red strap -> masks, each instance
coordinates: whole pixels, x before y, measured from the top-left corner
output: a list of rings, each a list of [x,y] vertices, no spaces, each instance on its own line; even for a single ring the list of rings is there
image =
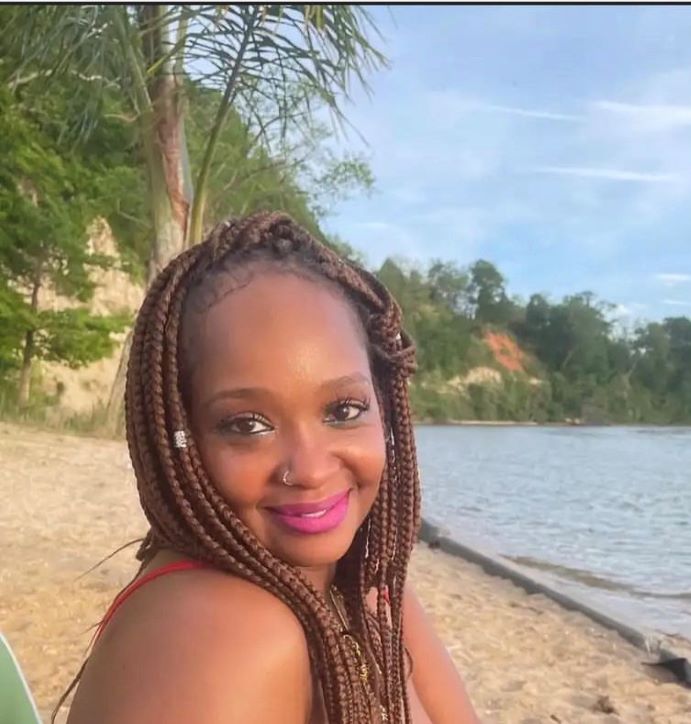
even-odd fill
[[[208,564],[199,561],[189,560],[184,560],[171,563],[160,567],[149,572],[140,578],[135,580],[116,597],[99,625],[96,635],[95,640],[99,639],[98,638],[117,610],[133,593],[145,584],[163,575],[179,571],[204,568],[210,568]]]
[[[147,583],[163,575],[170,573],[187,570],[208,568],[212,567],[203,562],[192,560],[184,560],[171,563],[160,567],[149,572],[143,576],[135,580],[116,597],[100,623],[96,633],[94,641],[98,640],[105,627],[110,621],[117,610],[134,592]],[[383,593],[384,600],[390,605],[389,592],[387,587],[385,587]]]

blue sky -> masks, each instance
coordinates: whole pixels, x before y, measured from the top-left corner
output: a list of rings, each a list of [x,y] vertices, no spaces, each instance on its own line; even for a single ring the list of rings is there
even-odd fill
[[[363,252],[372,267],[390,255],[404,256],[424,264],[435,257],[467,264],[481,257],[494,262],[507,279],[509,292],[525,297],[540,291],[555,299],[587,289],[617,306],[616,315],[628,326],[639,320],[691,314],[691,7],[613,6],[402,6],[369,8],[385,38],[383,46],[393,66],[371,77],[372,97],[357,91],[346,115],[369,142],[366,147],[350,132],[344,146],[365,152],[376,178],[376,192],[338,203],[324,225]]]

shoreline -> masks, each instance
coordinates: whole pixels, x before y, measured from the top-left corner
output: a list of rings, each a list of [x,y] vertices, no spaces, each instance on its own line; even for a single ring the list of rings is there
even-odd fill
[[[477,564],[422,543],[417,547],[411,566],[411,578],[421,599],[462,675],[481,721],[486,724],[681,724],[691,722],[691,691],[678,683],[670,672],[651,665],[652,658],[625,640],[617,633],[596,623],[580,612],[568,609],[539,592],[529,593],[509,579],[490,574]]]
[[[0,624],[23,669],[43,716],[47,715],[80,666],[93,631],[115,594],[129,581],[136,568],[132,548],[123,551],[83,577],[83,573],[122,544],[141,535],[145,528],[124,442],[37,431],[0,423],[0,459],[4,460],[0,491],[9,504],[0,508],[0,541],[7,564],[0,568]],[[679,685],[669,671],[647,665],[652,659],[617,635],[578,612],[567,609],[540,592],[528,593],[506,577],[487,574],[482,567],[420,542],[413,555],[410,570],[411,581],[463,677],[483,724],[602,724],[685,724],[691,720],[691,691]]]
[[[655,664],[660,664],[673,660],[686,662],[685,666],[681,664],[677,675],[681,683],[691,686],[691,641],[679,635],[671,636],[645,625],[586,597],[563,590],[557,582],[534,571],[529,571],[501,555],[480,548],[476,543],[470,544],[445,534],[443,527],[423,517],[419,539],[433,549],[438,549],[449,555],[480,566],[487,574],[511,581],[530,595],[541,594],[549,598],[568,610],[577,611],[601,626],[617,633],[624,639],[650,656]]]
[[[521,421],[499,420],[448,420],[437,422],[425,420],[413,422],[415,426],[458,427],[533,427],[550,428],[554,427],[579,428],[641,428],[664,429],[678,429],[691,428],[691,421],[687,423],[623,423],[569,422],[563,421],[539,422],[527,420]]]

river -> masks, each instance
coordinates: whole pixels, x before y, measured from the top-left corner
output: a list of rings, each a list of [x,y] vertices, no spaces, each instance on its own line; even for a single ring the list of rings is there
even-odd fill
[[[528,568],[556,577],[566,590],[573,590],[645,626],[691,639],[691,428],[616,427],[418,426],[416,435],[423,487],[423,515],[439,523],[462,541],[475,541]]]

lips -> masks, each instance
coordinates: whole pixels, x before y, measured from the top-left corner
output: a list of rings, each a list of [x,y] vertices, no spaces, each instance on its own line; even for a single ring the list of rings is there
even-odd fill
[[[299,503],[269,507],[268,509],[280,523],[292,531],[307,534],[311,534],[327,532],[339,526],[345,518],[348,509],[350,489],[323,500],[312,503]]]

